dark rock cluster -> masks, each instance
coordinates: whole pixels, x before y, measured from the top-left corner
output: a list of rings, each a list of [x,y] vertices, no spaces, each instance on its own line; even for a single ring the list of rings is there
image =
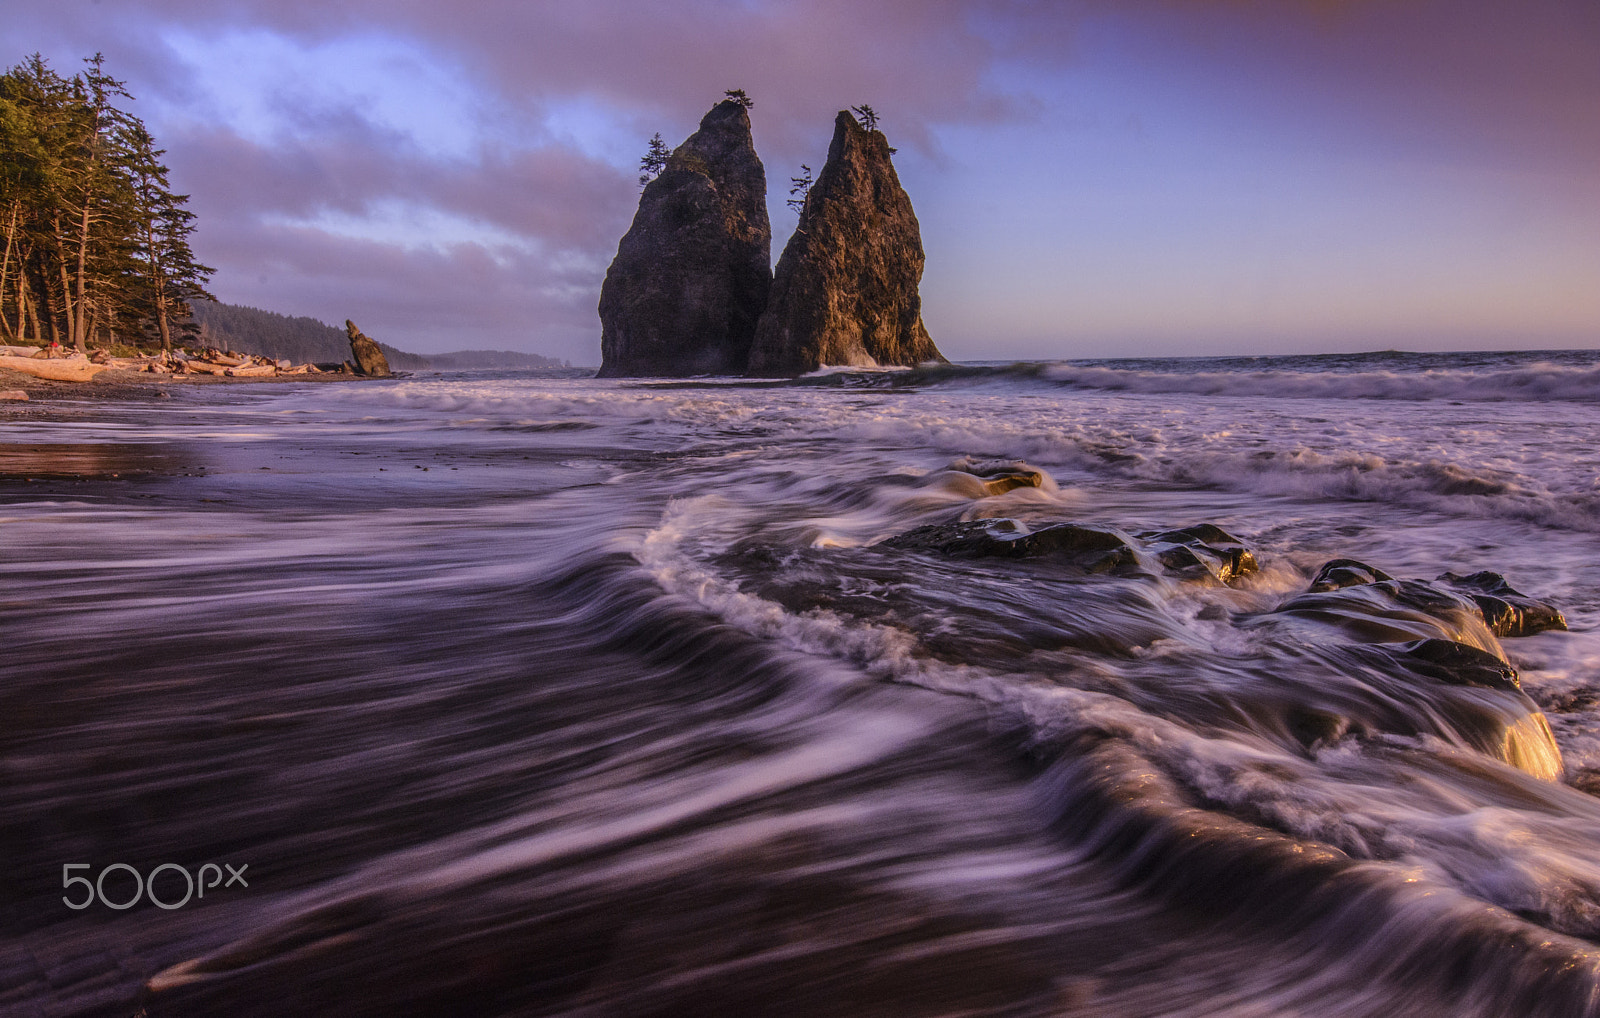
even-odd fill
[[[1349,738],[1437,736],[1480,751],[1546,780],[1559,780],[1564,764],[1540,705],[1525,693],[1498,640],[1567,627],[1558,608],[1514,589],[1499,573],[1445,574],[1434,581],[1399,579],[1357,560],[1336,559],[1324,564],[1305,589],[1268,611],[1231,613],[1219,605],[1200,616],[1253,631],[1292,651],[1302,673],[1283,677],[1263,674],[1237,688],[1235,673],[1215,690],[1217,710],[1247,712],[1262,732],[1309,753]],[[886,621],[911,628],[930,626],[921,638],[929,652],[958,661],[1020,659],[1056,646],[1138,653],[1128,637],[1140,636],[1136,586],[1100,586],[1097,574],[1233,584],[1257,570],[1256,556],[1242,541],[1211,523],[1132,535],[1111,527],[996,518],[918,527],[879,542],[873,549],[897,558],[901,569],[913,568],[905,552],[945,566],[964,583],[1010,580],[1023,589],[1046,578],[1073,592],[1069,601],[1050,603],[1052,615],[1033,619],[1022,612],[964,610],[954,616],[903,607],[886,614]],[[980,475],[1008,488],[1027,485],[1026,470]],[[974,574],[967,563],[1015,560],[1014,568]],[[827,605],[834,610],[865,607],[840,597]],[[1097,619],[1105,629],[1103,647],[1091,639]],[[1182,681],[1205,681],[1193,670]]]
[[[1312,641],[1326,644],[1324,653],[1347,670],[1402,682],[1390,689],[1390,696],[1416,698],[1470,744],[1539,777],[1554,780],[1561,776],[1561,757],[1544,714],[1522,690],[1518,674],[1496,640],[1567,627],[1560,610],[1514,589],[1498,573],[1480,572],[1466,577],[1447,572],[1434,582],[1398,579],[1381,570],[1349,558],[1326,562],[1306,590],[1269,613],[1246,621],[1259,626],[1295,626]],[[1325,711],[1320,715],[1327,724],[1306,727],[1306,737],[1320,742],[1350,734],[1355,712],[1344,718]],[[1406,735],[1419,733],[1415,714],[1368,719],[1371,730]]]

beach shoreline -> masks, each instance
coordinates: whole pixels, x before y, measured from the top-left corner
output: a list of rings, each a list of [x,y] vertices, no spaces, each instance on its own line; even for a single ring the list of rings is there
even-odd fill
[[[214,375],[157,375],[115,368],[106,369],[87,381],[62,381],[39,378],[0,366],[0,391],[21,391],[27,394],[27,400],[0,400],[0,420],[39,401],[52,402],[61,400],[128,401],[147,401],[169,398],[171,391],[201,386],[300,383],[320,384],[332,382],[369,381],[366,377],[333,372],[279,376],[241,377]]]

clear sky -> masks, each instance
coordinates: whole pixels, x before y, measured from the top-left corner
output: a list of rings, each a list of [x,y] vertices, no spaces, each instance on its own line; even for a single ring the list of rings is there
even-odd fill
[[[750,92],[756,145],[767,168],[776,259],[796,220],[783,201],[801,162],[820,170],[836,110],[865,102],[877,108],[923,228],[925,322],[952,359],[1600,346],[1600,3],[1595,0],[706,0],[408,0],[0,0],[0,60],[9,66],[38,50],[63,74],[97,50],[125,80],[201,220],[195,243],[220,299],[336,322],[353,317],[367,332],[404,349],[512,348],[598,363],[598,285],[637,204],[636,162],[655,130],[676,146],[728,87]]]

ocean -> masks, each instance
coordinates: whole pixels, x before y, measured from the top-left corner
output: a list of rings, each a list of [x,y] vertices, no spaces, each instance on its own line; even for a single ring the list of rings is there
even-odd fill
[[[826,373],[789,382],[594,380],[580,372],[447,374],[345,384],[171,387],[171,398],[60,402],[6,425],[0,444],[0,858],[4,858],[0,1012],[33,1015],[1093,1015],[1406,1016],[1600,1015],[1600,351],[1092,361]],[[1481,599],[1485,571],[1564,616],[1567,629],[1497,624]]]

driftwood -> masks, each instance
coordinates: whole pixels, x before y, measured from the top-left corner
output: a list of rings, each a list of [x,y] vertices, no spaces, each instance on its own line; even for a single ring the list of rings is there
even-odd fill
[[[269,376],[277,374],[278,370],[275,366],[268,364],[232,367],[225,369],[225,374],[232,377],[252,377]]]
[[[223,375],[228,369],[222,365],[212,364],[196,360],[184,362],[184,370],[193,373],[202,373],[216,375]]]
[[[13,400],[27,401],[29,398],[28,394],[22,390],[0,390],[0,401]]]
[[[105,366],[93,364],[81,357],[59,358],[0,356],[0,366],[39,378],[63,381],[89,381],[100,371],[105,370]]]

